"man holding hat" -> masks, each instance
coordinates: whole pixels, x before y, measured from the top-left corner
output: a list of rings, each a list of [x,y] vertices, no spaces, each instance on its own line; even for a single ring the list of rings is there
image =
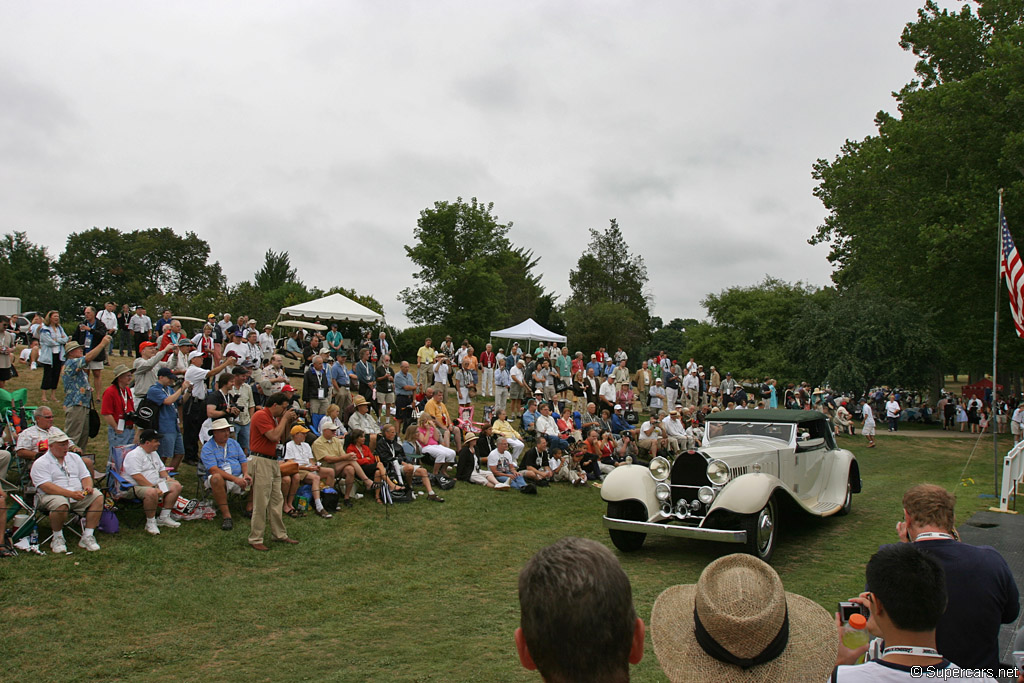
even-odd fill
[[[107,424],[108,443],[111,448],[128,445],[134,441],[134,423],[126,416],[135,410],[134,394],[130,386],[133,375],[131,370],[126,365],[122,364],[114,367],[114,376],[111,383],[105,390],[102,396],[100,414]]]
[[[634,609],[630,582],[614,554],[603,545],[593,540],[567,537],[538,551],[527,563],[519,574],[518,587],[521,616],[514,637],[520,662],[525,669],[539,671],[545,681],[600,681],[606,683],[624,683],[629,681],[629,664],[639,664],[644,654],[645,626]]]
[[[36,502],[38,508],[49,512],[49,521],[53,534],[50,549],[56,554],[66,553],[66,545],[63,533],[63,526],[71,510],[85,518],[85,526],[79,546],[89,551],[95,551],[101,549],[94,536],[103,508],[103,494],[94,489],[91,473],[82,460],[77,454],[69,452],[70,440],[66,433],[59,431],[48,438],[48,451],[34,460],[31,470],[31,481],[37,489]]]
[[[227,502],[227,493],[242,495],[252,485],[252,478],[248,473],[248,460],[240,444],[230,436],[231,427],[226,419],[221,418],[212,422],[210,429],[211,438],[204,444],[201,453],[201,466],[198,473],[203,480],[205,489],[211,492],[216,505],[222,516],[222,530],[231,530],[234,525]]]
[[[723,681],[764,681],[823,682],[828,680],[834,666],[838,649],[834,621],[827,611],[812,600],[784,590],[781,579],[769,565],[750,555],[733,554],[715,560],[705,568],[696,584],[674,586],[665,590],[657,599],[651,612],[651,633],[654,650],[663,671],[673,683],[719,683]]]
[[[133,494],[143,502],[143,508],[146,518],[145,530],[152,535],[160,535],[160,526],[173,528],[180,527],[180,522],[173,520],[170,515],[180,495],[182,488],[181,483],[171,477],[169,471],[159,458],[160,434],[151,428],[140,431],[139,445],[125,456],[122,468],[125,478],[134,483]],[[158,518],[155,512],[162,499],[162,508]]]
[[[89,413],[93,397],[93,390],[86,370],[95,359],[100,358],[111,341],[113,336],[104,334],[102,340],[93,343],[92,348],[86,353],[78,341],[69,341],[65,347],[66,360],[61,371],[62,382],[65,393],[63,403],[65,410],[65,430],[74,443],[84,450],[89,440]]]

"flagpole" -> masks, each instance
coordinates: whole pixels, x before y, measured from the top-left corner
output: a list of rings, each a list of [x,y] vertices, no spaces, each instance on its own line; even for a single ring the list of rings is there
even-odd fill
[[[998,355],[998,335],[1000,288],[1002,276],[1003,244],[1002,226],[1003,222],[1003,189],[999,189],[999,193],[997,237],[997,275],[995,289],[994,324],[993,329],[993,351],[992,388],[993,403],[991,416],[996,418],[997,408],[997,377]],[[1001,483],[999,473],[999,466],[1000,460],[998,442],[998,426],[993,432],[994,462],[994,489],[996,498],[1000,497]]]

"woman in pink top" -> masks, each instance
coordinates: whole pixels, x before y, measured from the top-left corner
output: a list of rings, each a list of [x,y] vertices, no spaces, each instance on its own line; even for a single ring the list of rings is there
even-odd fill
[[[432,456],[434,460],[433,474],[437,475],[447,463],[454,464],[456,453],[453,449],[441,445],[438,439],[439,435],[432,418],[427,412],[421,414],[417,431],[417,439],[420,445],[421,452]]]

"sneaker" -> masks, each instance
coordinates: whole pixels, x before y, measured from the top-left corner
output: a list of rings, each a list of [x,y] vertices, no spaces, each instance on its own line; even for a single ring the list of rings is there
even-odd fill
[[[163,526],[173,528],[181,527],[181,523],[169,517],[165,517],[159,516],[156,521],[157,526]]]
[[[145,526],[146,532],[152,535],[159,535],[160,531],[157,524],[155,520],[147,519]]]
[[[353,496],[353,498],[357,500],[365,498],[364,497],[364,495],[360,493],[354,493]]]
[[[37,370],[37,364],[36,362],[32,362],[30,368],[32,371]]]
[[[494,486],[495,489],[507,489],[511,488],[509,483],[507,482],[500,482]]]
[[[100,546],[96,540],[95,536],[89,535],[91,536],[83,536],[78,543],[79,547],[83,548],[89,551],[96,551],[100,550]]]
[[[351,498],[344,498],[342,502],[344,506],[348,508],[352,508],[353,504]]]
[[[221,529],[227,531],[233,530],[233,520],[230,518],[226,518],[222,520]]]
[[[55,537],[51,543],[51,551],[55,554],[65,554],[67,551],[66,544],[64,539]]]

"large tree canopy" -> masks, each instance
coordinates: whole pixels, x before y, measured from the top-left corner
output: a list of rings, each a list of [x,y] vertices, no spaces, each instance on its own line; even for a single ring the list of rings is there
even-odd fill
[[[36,310],[59,307],[58,299],[52,259],[45,248],[34,244],[27,239],[26,232],[17,232],[6,234],[0,239],[0,295],[21,298],[23,311]]]
[[[549,307],[552,302],[544,302],[545,292],[533,270],[539,259],[532,251],[514,247],[507,238],[512,222],[501,224],[493,213],[493,203],[484,204],[473,198],[467,203],[460,197],[453,202],[437,201],[433,207],[422,210],[414,232],[415,244],[405,246],[406,254],[419,269],[414,275],[419,284],[402,290],[398,299],[406,305],[408,318],[413,322],[444,326],[454,334],[476,333],[517,322]]]
[[[950,12],[929,1],[903,32],[901,45],[921,58],[915,70],[920,79],[911,82],[896,95],[899,117],[881,111],[876,117],[877,133],[860,141],[847,141],[836,158],[815,163],[816,192],[830,213],[810,242],[831,245],[830,259],[836,266],[834,281],[841,287],[859,286],[872,295],[891,295],[908,302],[927,316],[932,333],[941,340],[946,369],[978,370],[990,361],[992,301],[997,249],[997,189],[1006,188],[1006,215],[1019,243],[1024,243],[1024,12],[1023,0],[984,0]],[[1006,314],[1004,291],[1000,354],[1005,367],[1024,368],[1024,346],[1014,336]]]

